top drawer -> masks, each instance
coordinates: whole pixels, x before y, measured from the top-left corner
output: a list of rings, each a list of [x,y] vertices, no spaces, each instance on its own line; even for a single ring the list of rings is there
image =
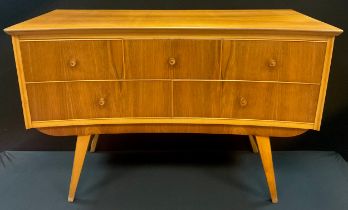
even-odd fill
[[[221,75],[222,79],[227,80],[253,80],[276,81],[302,82],[307,83],[320,83],[324,62],[326,47],[326,42],[304,41],[280,41],[258,40],[223,40]]]
[[[124,40],[125,63],[126,79],[210,79],[220,79],[220,64],[221,40],[209,40],[173,39],[149,39],[147,40]]]
[[[123,69],[123,57],[122,40],[79,40],[70,40],[68,41],[25,41],[20,43],[24,74],[27,82],[44,81],[86,80],[97,80],[122,79],[124,74]]]
[[[150,40],[105,40],[78,40],[56,41],[22,41],[20,44],[25,78],[27,82],[48,81],[93,80],[138,79],[196,79],[219,80],[251,80],[314,83],[320,83],[325,58],[326,42],[304,41],[280,41],[258,40],[196,40],[174,39],[152,39]]]

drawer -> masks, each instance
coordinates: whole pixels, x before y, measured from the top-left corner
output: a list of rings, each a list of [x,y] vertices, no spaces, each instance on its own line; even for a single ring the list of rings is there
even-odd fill
[[[170,68],[169,59],[172,55],[171,50],[171,40],[124,40],[125,66],[125,75],[126,79],[172,79],[172,72]]]
[[[182,40],[160,39],[152,39],[150,40],[124,40],[125,54],[125,59],[126,79],[169,79],[173,78],[178,79],[220,79],[220,62],[221,40]]]
[[[42,81],[58,81],[81,80],[100,80],[119,79],[123,78],[123,55],[122,40],[107,40],[103,41],[97,40],[90,41],[84,40],[79,41],[75,40],[68,40],[66,41],[24,41],[20,43],[24,74],[27,82]]]
[[[326,46],[326,42],[304,41],[278,41],[256,40],[249,40],[245,41],[241,40],[223,40],[222,61],[222,79],[231,80],[246,80],[281,81],[285,81],[309,83],[320,83],[324,62]]]
[[[176,81],[173,86],[174,96],[174,117],[191,117],[214,118],[225,118],[248,119],[269,120],[290,121],[299,122],[314,122],[320,85],[305,85],[284,83],[280,84],[274,83],[248,82],[214,81]]]
[[[101,82],[92,81],[88,82],[63,82],[41,83],[35,83],[27,84],[27,88],[29,103],[29,107],[32,121],[60,120],[75,119],[106,118],[129,117],[170,117],[172,113],[171,105],[171,83],[164,81],[143,81]]]

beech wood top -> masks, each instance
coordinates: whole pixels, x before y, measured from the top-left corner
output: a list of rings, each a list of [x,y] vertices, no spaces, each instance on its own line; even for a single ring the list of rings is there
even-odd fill
[[[245,31],[254,30],[263,32],[286,31],[317,33],[336,35],[344,32],[340,29],[302,14],[293,10],[281,10],[55,10],[37,17],[12,26],[5,29],[5,32],[12,35],[19,35],[26,32],[43,32],[50,31],[59,32],[81,31],[82,34],[85,30],[105,29],[107,30],[120,29],[200,29]]]

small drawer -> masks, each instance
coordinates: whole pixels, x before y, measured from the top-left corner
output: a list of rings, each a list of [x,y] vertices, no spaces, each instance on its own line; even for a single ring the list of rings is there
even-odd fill
[[[129,79],[208,79],[220,79],[220,62],[221,40],[193,40],[152,39],[150,40],[125,40],[125,60],[126,78]]]
[[[176,81],[174,84],[174,117],[189,117],[212,118],[226,118],[245,119],[268,120],[303,122],[314,122],[320,85],[305,85],[284,83],[280,84],[272,83],[250,82],[214,81]]]
[[[170,71],[170,67],[169,60],[172,56],[171,45],[171,40],[124,40],[125,66],[125,75],[126,79],[172,79],[172,71]]]
[[[124,74],[123,69],[123,55],[122,40],[96,40],[92,41],[82,40],[68,40],[66,41],[24,41],[20,43],[21,53],[23,64],[23,68],[26,82],[55,81],[86,80],[99,80],[122,79]]]
[[[248,80],[271,81],[284,81],[310,83],[320,83],[324,63],[326,46],[326,42],[304,41],[289,41],[245,40],[224,40],[222,53],[223,52],[221,73],[222,75],[222,79],[231,80]]]
[[[131,117],[170,117],[172,113],[171,106],[171,83],[166,81],[142,81],[102,82],[91,81],[89,82],[63,82],[35,83],[27,84],[27,88],[29,103],[29,107],[32,121],[62,120],[77,119],[106,118]]]

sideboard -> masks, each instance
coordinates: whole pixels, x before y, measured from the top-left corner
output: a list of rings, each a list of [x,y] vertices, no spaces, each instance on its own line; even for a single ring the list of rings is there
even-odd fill
[[[55,10],[5,29],[12,39],[25,124],[27,129],[35,128],[46,134],[59,136],[76,135],[77,140],[68,200],[73,202],[85,156],[92,137],[91,150],[95,150],[99,134],[114,133],[200,133],[249,135],[253,150],[260,153],[272,202],[278,202],[269,136],[286,137],[298,135],[310,129],[319,131],[321,122],[335,36],[339,35],[342,30],[292,10]]]

